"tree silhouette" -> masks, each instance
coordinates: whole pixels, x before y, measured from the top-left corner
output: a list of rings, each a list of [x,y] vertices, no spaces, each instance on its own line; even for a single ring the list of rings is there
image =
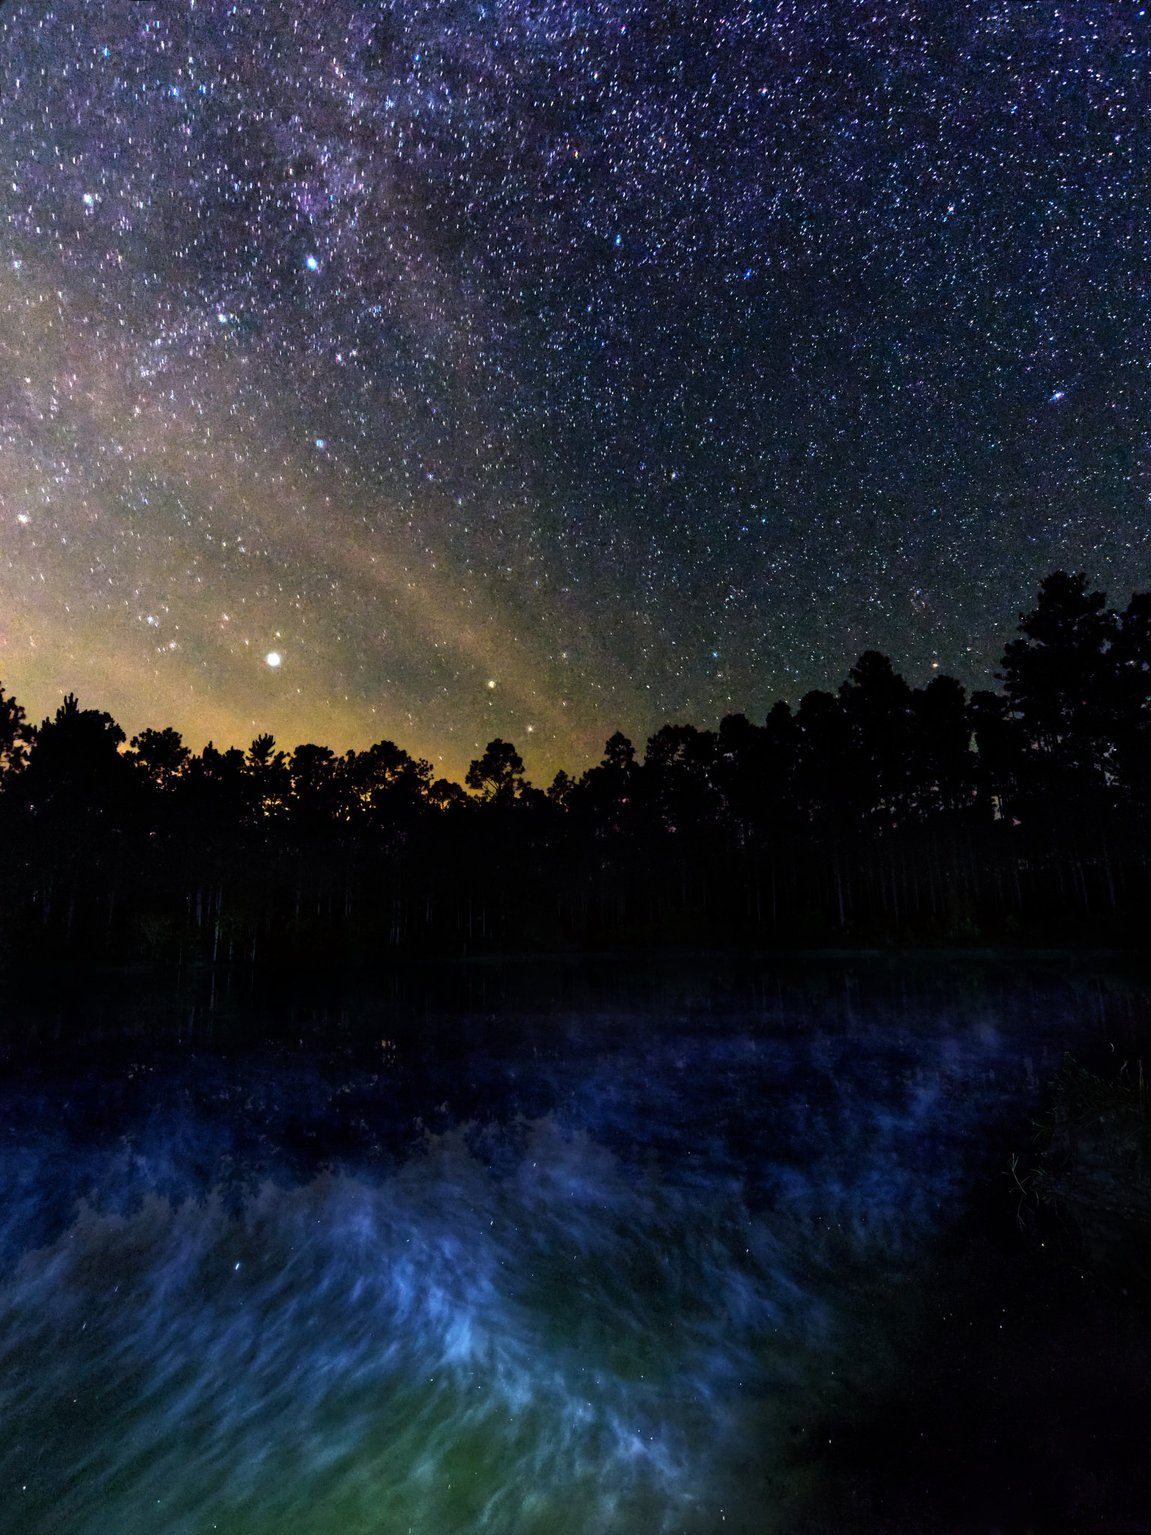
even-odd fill
[[[0,685],[0,783],[5,778],[18,773],[27,761],[28,750],[35,738],[35,730],[27,722],[24,708],[13,698],[6,694],[2,685]]]
[[[288,760],[291,786],[291,811],[296,822],[303,825],[346,819],[342,762],[330,747],[313,743],[304,743],[296,746]]]
[[[149,781],[161,792],[168,790],[185,769],[192,754],[183,743],[180,733],[170,727],[160,730],[147,728],[130,740],[130,756],[139,764]]]
[[[772,706],[764,722],[762,739],[763,761],[762,791],[757,816],[760,825],[771,830],[777,841],[796,830],[798,819],[798,793],[796,783],[802,734],[790,705],[785,701],[779,700]]]
[[[1113,748],[1114,715],[1117,699],[1114,647],[1120,631],[1114,614],[1106,609],[1104,593],[1088,591],[1087,575],[1056,571],[1042,581],[1035,609],[1020,620],[1021,637],[1006,646],[1000,676],[1011,711],[1022,724],[1046,786],[1066,776],[1084,783],[1102,784],[1108,772]]]
[[[49,931],[61,911],[66,939],[107,924],[125,890],[136,880],[145,783],[134,762],[120,753],[126,735],[108,713],[80,708],[75,695],[68,693],[54,715],[41,723],[25,768],[12,780],[13,809],[24,821],[29,859],[30,898],[37,902]]]
[[[913,726],[913,754],[909,767],[909,795],[917,819],[927,819],[934,815],[973,812],[975,801],[975,758],[972,749],[972,731],[965,688],[961,683],[948,675],[938,675],[922,690],[915,691],[912,696]]]
[[[468,768],[464,790],[390,740],[341,754],[307,742],[287,753],[262,734],[246,749],[188,751],[177,730],[144,728],[129,743],[111,715],[81,707],[71,693],[37,731],[0,688],[0,813],[6,858],[0,893],[0,947],[87,956],[189,955],[212,963],[364,960],[385,946],[437,953],[487,947],[672,942],[790,943],[1019,936],[1030,941],[1140,937],[1151,919],[1151,593],[1136,593],[1119,613],[1079,575],[1052,574],[1003,654],[1002,692],[974,691],[943,675],[914,688],[879,651],[863,651],[838,689],[774,703],[762,724],[729,712],[714,730],[681,721],[661,726],[648,738],[642,762],[622,731],[608,737],[601,760],[577,777],[561,770],[546,793],[531,788],[516,747],[497,737]]]
[[[716,780],[717,737],[713,732],[700,730],[691,724],[668,724],[657,731],[646,744],[643,768],[643,802],[665,831],[676,833],[688,829],[698,829],[719,819],[722,802]]]
[[[460,811],[471,803],[464,789],[453,781],[442,777],[433,781],[427,791],[428,804],[439,811]]]
[[[840,698],[817,688],[804,695],[795,714],[796,738],[795,774],[793,781],[796,811],[818,834],[842,834],[855,828],[874,805],[874,788],[870,775],[862,770],[857,734]]]
[[[547,796],[550,801],[562,810],[568,811],[571,806],[573,792],[576,788],[576,783],[565,770],[560,768],[546,791]]]
[[[625,834],[635,829],[638,811],[635,801],[642,770],[637,763],[634,745],[623,733],[617,731],[606,741],[601,764],[586,771],[576,786],[569,791],[566,802],[567,808],[585,822],[591,834],[598,838]]]
[[[915,724],[912,691],[903,677],[896,673],[889,659],[876,651],[863,652],[839,690],[839,698],[851,730],[851,749],[858,778],[857,793],[859,800],[867,803],[863,813],[875,822],[877,829],[889,829],[901,823],[910,812]]]
[[[1024,725],[1013,714],[1006,699],[987,690],[976,690],[969,699],[967,713],[974,749],[972,772],[975,805],[985,820],[1014,819],[1017,811],[1023,811],[1022,796],[1027,779],[1029,747]]]
[[[1113,651],[1116,680],[1117,711],[1115,763],[1120,783],[1144,813],[1151,808],[1151,593],[1133,594],[1127,607],[1119,616]]]
[[[132,763],[119,752],[126,739],[124,731],[108,713],[80,708],[75,695],[68,693],[54,716],[44,720],[37,732],[36,743],[20,781],[24,800],[42,814],[50,809],[74,817],[104,817],[119,807],[133,780]]]
[[[467,787],[474,791],[483,802],[503,806],[510,805],[520,798],[525,788],[524,763],[514,746],[497,738],[488,743],[482,756],[470,763],[465,780]]]
[[[274,736],[264,733],[256,737],[248,748],[245,761],[246,772],[251,785],[251,801],[256,818],[267,820],[284,815],[292,794],[292,778],[287,755],[284,751],[277,749]]]

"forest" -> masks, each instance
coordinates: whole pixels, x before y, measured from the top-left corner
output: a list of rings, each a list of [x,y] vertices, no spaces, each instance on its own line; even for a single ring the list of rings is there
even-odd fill
[[[607,739],[601,762],[576,778],[561,771],[546,790],[530,784],[514,744],[494,739],[457,785],[389,740],[343,755],[311,742],[284,751],[266,734],[243,749],[191,751],[172,728],[148,728],[129,739],[111,716],[68,698],[37,727],[0,687],[0,964],[12,971],[83,964],[370,966],[401,955],[448,956],[606,949],[1004,944],[1137,946],[1145,938],[1151,900],[1151,593],[1136,594],[1120,612],[1081,574],[1051,573],[1003,654],[997,690],[970,692],[946,674],[914,688],[875,650],[862,654],[838,689],[775,704],[761,724],[733,713],[712,729],[671,722],[652,735],[641,752],[620,732]]]

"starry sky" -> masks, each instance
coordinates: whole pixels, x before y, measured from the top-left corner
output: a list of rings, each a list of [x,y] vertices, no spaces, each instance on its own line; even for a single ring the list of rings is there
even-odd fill
[[[883,648],[915,683],[939,669],[988,686],[1004,641],[1049,569],[1086,569],[1118,604],[1151,584],[1151,15],[1137,4],[857,0],[587,0],[380,0],[10,0],[0,8],[0,681],[39,719],[70,689],[132,730],[174,724],[192,744],[317,740],[341,750],[389,737],[455,777],[495,734],[517,742],[536,781],[588,765],[617,727],[639,741],[669,719],[707,725],[839,681],[862,648]]]

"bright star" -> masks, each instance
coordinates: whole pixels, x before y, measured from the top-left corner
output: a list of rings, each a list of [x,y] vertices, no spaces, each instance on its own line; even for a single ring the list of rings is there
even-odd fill
[[[270,651],[265,658],[265,662],[271,669],[279,668],[282,662],[282,657],[280,653],[276,651]]]

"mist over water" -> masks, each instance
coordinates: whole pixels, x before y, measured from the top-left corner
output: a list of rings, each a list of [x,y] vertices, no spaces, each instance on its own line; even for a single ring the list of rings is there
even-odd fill
[[[895,1371],[924,1301],[916,1285],[923,1263],[1071,1043],[1102,1040],[1113,1021],[1072,988],[1031,984],[947,1001],[948,988],[869,999],[848,988],[816,1002],[787,990],[684,1007],[653,986],[649,1007],[631,991],[619,1008],[505,1009],[481,1027],[465,1012],[386,1038],[368,1009],[339,1050],[312,1040],[227,1052],[200,1038],[63,1053],[50,1072],[9,1060],[0,1159],[0,1493],[6,1530],[75,1535],[461,1533],[753,1531],[793,1528],[808,1488],[804,1444]]]

